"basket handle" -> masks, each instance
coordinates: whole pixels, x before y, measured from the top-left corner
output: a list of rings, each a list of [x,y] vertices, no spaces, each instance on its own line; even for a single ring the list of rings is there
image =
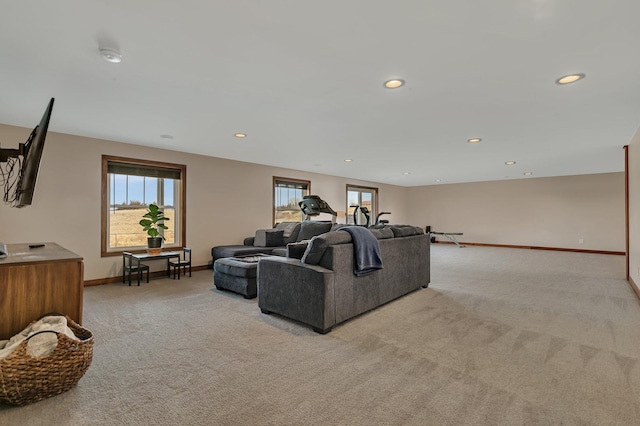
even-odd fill
[[[46,313],[39,317],[37,320],[43,319],[44,317],[51,316],[61,316],[65,317],[67,315],[57,312],[48,312],[50,313]]]
[[[29,341],[28,340],[37,335],[44,333],[53,333],[57,335],[61,334],[57,331],[51,330],[42,330],[40,331],[35,333],[27,337],[25,340]]]

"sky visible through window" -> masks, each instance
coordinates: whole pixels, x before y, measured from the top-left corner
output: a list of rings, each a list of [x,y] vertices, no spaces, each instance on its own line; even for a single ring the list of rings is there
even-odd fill
[[[158,202],[158,178],[128,175],[111,174],[111,181],[112,185],[111,190],[110,205],[129,205],[133,202],[138,202],[144,205]],[[164,179],[164,206],[174,206],[174,179]]]
[[[275,196],[274,203],[274,223],[289,221],[303,221],[302,212],[298,204],[308,192],[309,183],[293,182],[282,180],[275,180],[274,192]]]
[[[306,190],[304,191],[298,188],[284,187],[276,187],[276,207],[283,209],[287,208],[299,209],[298,204],[306,193]]]

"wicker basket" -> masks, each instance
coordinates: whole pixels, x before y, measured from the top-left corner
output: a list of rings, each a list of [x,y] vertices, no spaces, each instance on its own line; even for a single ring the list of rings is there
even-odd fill
[[[24,340],[12,353],[0,361],[0,402],[11,405],[26,405],[65,392],[74,386],[85,373],[92,361],[94,337],[90,331],[81,327],[67,316],[67,325],[80,340],[75,340],[57,332],[58,344],[50,354],[39,357],[31,356],[27,349],[28,339]],[[36,333],[30,338],[40,333]]]

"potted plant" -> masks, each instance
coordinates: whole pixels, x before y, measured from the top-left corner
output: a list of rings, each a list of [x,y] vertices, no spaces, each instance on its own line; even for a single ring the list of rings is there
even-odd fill
[[[171,219],[165,217],[163,211],[155,204],[150,204],[148,207],[147,212],[139,222],[145,232],[149,235],[148,239],[148,253],[151,255],[158,255],[161,251],[161,247],[164,236],[160,233],[159,229],[169,229],[163,222]]]

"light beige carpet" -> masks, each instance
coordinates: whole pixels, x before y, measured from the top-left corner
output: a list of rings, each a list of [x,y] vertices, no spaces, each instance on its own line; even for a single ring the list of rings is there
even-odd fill
[[[290,320],[261,314],[255,301],[213,289],[210,270],[179,281],[156,279],[137,288],[117,284],[85,288],[84,325],[95,333],[94,364],[76,387],[64,394],[23,408],[0,406],[0,425],[461,425],[640,425],[640,305],[624,279],[624,257],[479,247],[432,246],[432,285],[337,327],[324,337]]]

